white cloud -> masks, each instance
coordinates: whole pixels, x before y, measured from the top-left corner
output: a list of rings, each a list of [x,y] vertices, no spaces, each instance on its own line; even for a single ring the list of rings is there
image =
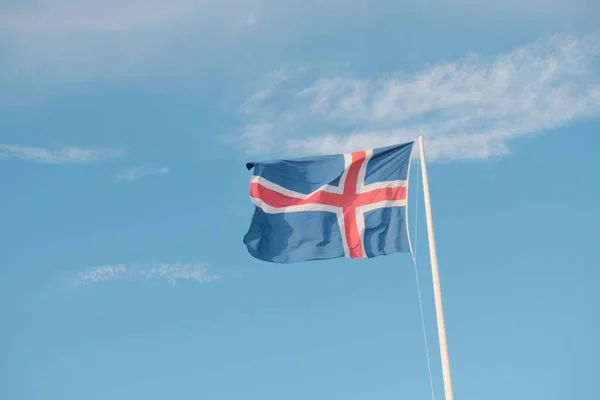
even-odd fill
[[[50,164],[84,164],[97,163],[123,156],[125,152],[119,149],[95,148],[85,148],[70,146],[62,147],[56,150],[38,147],[27,147],[15,144],[0,144],[0,158],[16,158],[37,163]]]
[[[273,136],[273,125],[264,123],[262,124],[249,124],[245,126],[238,142],[245,147],[248,152],[262,152],[269,151],[274,147],[272,142]]]
[[[127,267],[122,264],[117,265],[109,265],[92,268],[84,272],[77,274],[75,279],[75,283],[79,285],[83,285],[105,281],[113,280],[126,273],[127,273]]]
[[[147,279],[153,279],[158,278],[165,279],[173,285],[179,280],[194,280],[203,283],[221,279],[221,276],[216,274],[211,274],[205,265],[196,263],[188,264],[178,262],[174,264],[156,263],[149,266],[145,269],[140,270],[140,274]]]
[[[141,178],[147,177],[155,175],[160,175],[167,174],[170,172],[168,168],[164,167],[157,167],[147,164],[143,164],[125,170],[120,172],[116,176],[117,181],[127,181],[129,182],[137,180]]]
[[[147,280],[150,279],[163,279],[167,281],[172,285],[175,285],[177,281],[186,280],[190,280],[204,283],[221,279],[220,275],[211,273],[206,265],[199,263],[180,263],[182,262],[168,263],[152,262],[147,264],[133,264],[127,265],[123,264],[113,265],[108,265],[90,268],[83,272],[77,273],[73,281],[77,285],[86,285],[123,278]]]
[[[408,12],[421,12],[413,7],[406,8],[407,0],[382,0],[375,8],[368,1],[322,0],[315,1],[297,0],[102,0],[3,0],[0,6],[0,101],[32,102],[56,84],[96,80],[138,80],[153,76],[193,76],[210,62],[223,64],[217,55],[240,54],[250,51],[256,59],[269,58],[273,53],[268,46],[256,47],[253,38],[276,35],[295,41],[299,39],[313,41],[317,32],[328,34],[332,27],[338,29],[349,21],[356,22],[360,26],[380,20],[379,16],[395,14],[401,19]],[[450,5],[440,0],[430,4],[431,14],[442,14],[447,11],[467,10],[470,20],[480,7],[487,13],[487,18],[498,18],[498,13],[490,13],[495,9],[524,8],[523,12],[536,15],[536,24],[541,12],[564,15],[575,12],[578,17],[590,16],[595,0],[553,0],[540,8],[538,0],[487,2],[468,0],[457,0]],[[237,70],[237,62],[223,67]],[[29,96],[23,93],[23,88],[35,93]]]
[[[397,72],[374,78],[359,77],[340,74],[316,80],[306,87],[299,84],[282,87],[275,80],[267,86],[269,96],[257,96],[259,89],[251,96],[253,108],[240,136],[244,147],[252,152],[329,153],[375,147],[411,140],[421,133],[426,138],[428,155],[432,160],[479,159],[509,154],[509,141],[525,136],[545,133],[578,120],[600,115],[600,35],[579,36],[558,35],[538,41],[490,60],[473,53],[458,61],[432,66],[412,74]]]

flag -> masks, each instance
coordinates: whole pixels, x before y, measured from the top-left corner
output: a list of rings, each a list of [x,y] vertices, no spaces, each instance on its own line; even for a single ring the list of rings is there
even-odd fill
[[[411,252],[407,226],[407,194],[409,173],[413,142],[398,145],[342,154],[248,163],[247,168],[253,170],[250,186],[250,197],[255,206],[251,223],[243,241],[251,255],[261,260],[279,263],[287,263],[338,258],[369,258],[399,252]]]

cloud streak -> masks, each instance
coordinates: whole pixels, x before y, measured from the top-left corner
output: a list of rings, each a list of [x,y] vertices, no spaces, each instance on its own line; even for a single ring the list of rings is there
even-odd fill
[[[490,60],[472,53],[459,60],[429,67],[412,74],[397,72],[374,78],[337,74],[313,81],[308,85],[273,82],[249,96],[244,109],[248,120],[241,129],[239,142],[253,153],[320,154],[383,146],[412,139],[421,133],[426,139],[429,158],[438,161],[482,159],[510,154],[509,143],[517,138],[545,133],[582,119],[600,116],[600,35],[584,36],[559,35],[542,39]]]
[[[131,182],[139,179],[155,175],[162,175],[167,174],[170,172],[169,168],[163,167],[156,167],[151,165],[143,164],[145,165],[140,165],[127,169],[116,174],[117,181]]]
[[[179,281],[195,281],[201,283],[205,283],[221,279],[220,275],[211,273],[206,265],[199,263],[183,263],[179,262],[171,263],[152,262],[147,264],[120,264],[99,266],[90,268],[77,274],[74,279],[75,285],[88,285],[121,279],[140,280],[162,279],[174,286]]]
[[[235,65],[224,65],[230,57],[221,57],[230,51],[239,52],[251,51],[256,59],[268,58],[273,51],[261,44],[264,39],[274,35],[295,40],[314,40],[315,31],[327,34],[332,28],[339,29],[341,20],[376,21],[375,16],[395,14],[400,17],[407,12],[406,6],[413,10],[413,2],[384,0],[372,8],[367,1],[352,2],[337,0],[304,1],[300,0],[281,0],[276,2],[261,0],[173,0],[169,1],[153,0],[52,0],[18,1],[0,2],[0,100],[12,104],[33,102],[57,85],[74,82],[102,80],[125,81],[139,81],[157,74],[178,77],[185,75],[189,77],[197,76],[199,70],[208,66],[212,59],[217,66],[241,73]],[[579,18],[589,16],[591,0],[556,0],[544,5],[543,11],[561,15],[574,12]],[[540,16],[539,0],[512,1],[481,5],[484,10],[519,8]],[[437,12],[464,10],[468,19],[473,17],[473,0],[460,0],[449,5],[439,1],[433,4]],[[498,18],[497,12],[486,17]],[[306,23],[290,24],[292,20]],[[310,26],[308,30],[297,27]]]
[[[105,161],[123,156],[125,152],[119,149],[101,148],[86,148],[71,146],[66,146],[55,150],[39,147],[28,147],[15,144],[0,144],[0,159],[5,158],[15,158],[27,161],[44,164],[89,164],[100,163]]]
[[[109,265],[97,267],[92,268],[84,272],[77,274],[75,281],[76,284],[81,285],[113,280],[127,273],[127,267],[122,264],[117,265]]]

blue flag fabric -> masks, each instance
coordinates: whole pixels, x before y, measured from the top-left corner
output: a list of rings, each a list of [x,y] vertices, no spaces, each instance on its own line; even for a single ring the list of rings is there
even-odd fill
[[[398,145],[343,154],[261,162],[247,164],[248,169],[253,169],[253,176],[250,183],[250,198],[256,206],[249,229],[243,240],[250,254],[258,259],[271,262],[284,263],[329,259],[341,257],[356,258],[374,257],[399,252],[411,252],[407,226],[407,200],[408,180],[413,142]]]

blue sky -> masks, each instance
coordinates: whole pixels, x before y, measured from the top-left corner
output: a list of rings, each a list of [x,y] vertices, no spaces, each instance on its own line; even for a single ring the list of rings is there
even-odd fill
[[[65,0],[10,1],[0,4],[0,272],[0,398],[10,400],[133,399],[431,399],[412,259],[404,253],[370,260],[338,260],[288,265],[264,264],[248,255],[242,243],[252,212],[245,161],[355,150],[406,141],[420,134],[425,137],[455,394],[457,399],[567,400],[597,398],[599,319],[597,185],[600,101],[600,8],[594,0],[421,2],[269,1],[107,0],[101,2]],[[417,253],[436,399],[443,395],[422,204],[418,211]],[[412,207],[411,228],[414,232],[416,207]]]

